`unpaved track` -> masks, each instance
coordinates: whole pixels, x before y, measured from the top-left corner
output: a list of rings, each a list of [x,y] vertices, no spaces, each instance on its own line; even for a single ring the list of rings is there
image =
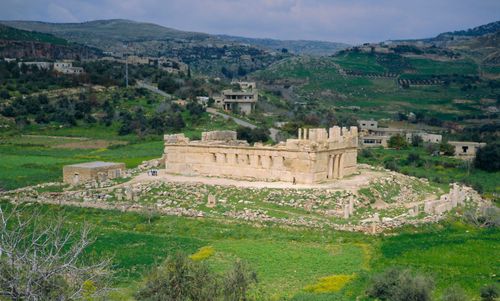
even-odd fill
[[[361,173],[356,175],[350,176],[340,180],[316,184],[298,184],[294,185],[289,182],[276,182],[254,181],[250,181],[222,178],[214,177],[192,176],[188,176],[168,174],[165,170],[158,170],[158,176],[148,176],[147,173],[142,173],[129,181],[110,188],[127,186],[136,184],[152,182],[191,183],[197,183],[209,185],[230,186],[244,188],[265,188],[288,189],[318,189],[341,190],[346,190],[355,192],[360,188],[367,186],[372,179],[383,176],[382,172],[375,171],[368,169],[360,169]]]

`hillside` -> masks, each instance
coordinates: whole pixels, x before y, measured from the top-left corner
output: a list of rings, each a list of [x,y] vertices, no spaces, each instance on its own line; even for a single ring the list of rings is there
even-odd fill
[[[85,46],[80,44],[68,42],[68,41],[50,34],[33,31],[22,30],[0,24],[0,57],[17,58],[33,58],[56,59],[64,59],[91,58],[99,56],[102,52],[97,49]]]
[[[332,110],[338,115],[356,116],[358,118],[397,118],[398,114],[419,113],[429,123],[442,125],[444,122],[473,123],[492,122],[496,115],[488,113],[500,93],[499,81],[480,77],[478,64],[474,60],[467,58],[439,61],[426,58],[405,57],[397,54],[363,53],[352,50],[343,52],[331,57],[304,57],[285,60],[253,75],[265,87],[286,99],[290,107],[308,114],[315,114],[323,121]]]
[[[6,40],[29,41],[33,41],[53,44],[56,45],[67,45],[68,41],[64,39],[56,37],[50,34],[42,33],[33,31],[29,31],[21,30],[8,26],[0,24],[0,40]]]
[[[496,33],[496,32],[500,31],[500,21],[495,21],[497,22],[493,22],[483,25],[479,26],[465,30],[461,30],[457,31],[443,33],[438,35],[435,39],[439,39],[445,37],[462,36],[466,36],[470,37],[475,36],[480,36],[488,34]]]
[[[331,55],[350,46],[348,44],[332,42],[322,41],[298,40],[285,40],[269,39],[251,38],[223,35],[218,35],[218,37],[224,40],[247,44],[268,49],[279,50],[285,49],[291,53],[299,55]]]
[[[181,31],[149,23],[134,22],[129,20],[114,19],[112,20],[102,20],[79,23],[51,23],[27,21],[0,21],[2,23],[22,29],[49,33],[73,42],[85,44],[119,56],[125,53],[132,53],[138,55],[175,57],[188,64],[196,72],[214,76],[224,76],[228,77],[241,76],[258,69],[262,69],[287,55],[279,53],[277,55],[263,48],[222,40],[218,37],[206,34]]]

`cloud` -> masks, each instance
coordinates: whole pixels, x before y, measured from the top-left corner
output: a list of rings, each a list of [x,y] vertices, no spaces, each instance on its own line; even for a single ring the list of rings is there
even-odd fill
[[[156,23],[165,26],[185,30],[256,37],[265,37],[285,39],[313,39],[357,43],[379,41],[390,39],[430,37],[444,31],[463,29],[499,20],[500,0],[429,0],[411,1],[389,0],[218,0],[25,0],[1,0],[0,5],[0,19],[26,19],[59,22],[85,21],[99,19],[122,18]]]
[[[78,18],[72,14],[70,10],[56,3],[50,3],[47,7],[47,16],[52,20],[54,20],[58,22],[79,22]]]

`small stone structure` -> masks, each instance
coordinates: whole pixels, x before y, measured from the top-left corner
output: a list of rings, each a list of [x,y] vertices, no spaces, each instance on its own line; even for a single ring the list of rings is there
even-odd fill
[[[103,181],[123,176],[125,169],[125,164],[123,163],[104,162],[100,161],[96,161],[94,162],[90,162],[63,166],[63,180],[64,182],[72,185],[76,185],[87,182],[94,181]]]
[[[439,200],[430,201],[424,202],[424,212],[428,214],[442,214],[453,209],[458,206],[463,206],[467,198],[474,197],[470,194],[473,190],[469,188],[460,186],[455,183],[453,183],[448,194],[442,195]]]
[[[265,146],[260,143],[250,146],[246,141],[236,140],[236,132],[232,131],[203,132],[201,141],[193,141],[181,134],[165,135],[165,157],[166,172],[175,174],[215,176],[243,179],[271,181],[283,181],[297,183],[308,184],[343,178],[344,176],[352,174],[356,171],[358,134],[357,127],[345,128],[334,126],[328,130],[322,128],[298,130],[298,139],[289,139],[274,146]]]
[[[473,159],[476,155],[478,149],[482,147],[486,146],[486,143],[475,142],[465,141],[449,141],[448,143],[455,147],[455,156],[459,158],[469,159]]]

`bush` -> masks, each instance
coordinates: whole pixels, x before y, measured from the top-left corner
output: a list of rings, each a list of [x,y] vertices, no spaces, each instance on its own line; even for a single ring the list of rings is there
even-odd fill
[[[372,150],[366,148],[361,150],[361,157],[366,158],[373,158],[374,156],[374,154]]]
[[[423,140],[421,136],[419,135],[412,135],[411,143],[413,147],[417,147],[422,145],[423,144]]]
[[[455,147],[452,145],[446,142],[442,142],[439,147],[440,152],[447,156],[451,156],[455,155]]]
[[[251,129],[247,127],[239,127],[237,130],[237,135],[238,139],[245,140],[250,143],[261,142],[266,142],[270,139],[269,135],[270,133],[268,129],[259,128]]]
[[[399,134],[396,134],[389,139],[388,144],[389,147],[392,148],[398,149],[405,148],[409,145],[408,144],[405,137]]]
[[[400,170],[400,166],[397,163],[397,162],[391,159],[392,160],[385,161],[384,163],[384,167],[387,169],[394,171],[398,171]]]
[[[239,261],[235,262],[233,268],[225,275],[220,275],[210,270],[207,264],[202,261],[195,261],[182,254],[178,254],[167,259],[165,263],[152,273],[148,278],[144,287],[136,293],[135,297],[138,301],[143,300],[153,301],[172,300],[178,301],[185,300],[196,301],[213,300],[228,300],[226,301],[253,300],[248,296],[248,292],[257,281],[256,273],[250,270],[247,265]]]
[[[500,170],[500,142],[495,142],[486,146],[481,148],[477,151],[476,157],[474,163],[475,167],[489,172],[495,172]]]
[[[500,290],[497,284],[491,284],[481,288],[480,292],[481,300],[486,301],[495,301],[500,295]]]
[[[465,292],[461,287],[457,286],[453,286],[451,287],[446,289],[442,297],[442,301],[467,301],[468,299]]]
[[[395,268],[390,268],[384,272],[376,275],[372,278],[371,285],[367,291],[368,296],[382,300],[397,301],[430,301],[432,290],[434,286],[433,282],[430,278],[420,275],[413,275],[410,270],[406,270]]]

